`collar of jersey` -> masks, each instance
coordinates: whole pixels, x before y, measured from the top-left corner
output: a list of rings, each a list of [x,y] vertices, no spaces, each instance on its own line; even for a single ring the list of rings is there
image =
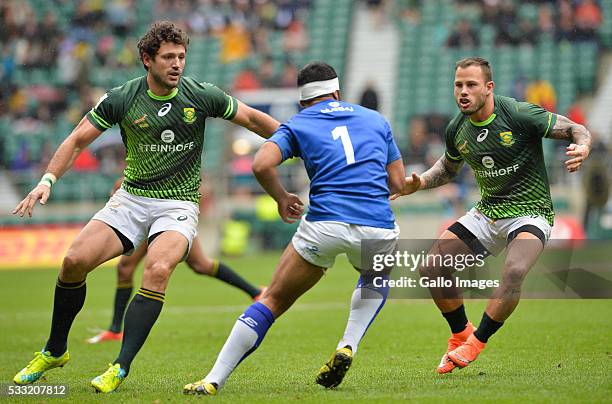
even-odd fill
[[[160,96],[156,95],[149,89],[147,89],[147,93],[149,97],[155,100],[164,101],[169,100],[176,96],[178,92],[178,87],[175,87],[171,92],[170,94],[164,96]]]
[[[493,113],[484,121],[480,122],[476,122],[469,118],[469,120],[472,125],[480,127],[481,126],[485,126],[489,124],[495,119],[496,115],[497,114]]]

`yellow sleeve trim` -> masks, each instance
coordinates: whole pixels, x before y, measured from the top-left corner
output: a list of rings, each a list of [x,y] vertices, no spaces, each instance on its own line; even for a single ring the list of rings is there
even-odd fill
[[[234,111],[237,105],[237,104],[236,100],[232,97],[228,95],[227,94],[228,100],[228,105],[225,112],[222,117],[225,119],[227,119],[231,117],[233,117]]]
[[[445,152],[446,156],[450,159],[455,161],[459,161],[463,159],[462,158],[461,156],[457,157],[455,157],[451,155],[447,152]]]
[[[93,118],[103,127],[107,128],[107,129],[111,127],[112,125],[109,124],[92,109],[91,111],[90,111]]]
[[[552,120],[553,114],[552,112],[548,112],[549,115],[548,118],[547,128],[543,136],[543,137],[547,137],[548,133],[549,132]]]

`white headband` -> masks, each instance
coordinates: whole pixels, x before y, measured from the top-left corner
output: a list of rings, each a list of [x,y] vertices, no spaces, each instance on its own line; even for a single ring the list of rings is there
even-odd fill
[[[311,82],[299,87],[300,101],[308,100],[316,97],[321,95],[333,93],[335,91],[339,90],[339,81],[337,77],[329,80],[312,82]]]

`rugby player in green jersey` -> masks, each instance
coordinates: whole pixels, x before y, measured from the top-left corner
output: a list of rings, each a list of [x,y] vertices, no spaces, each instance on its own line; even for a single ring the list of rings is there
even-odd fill
[[[393,195],[392,199],[421,190],[434,188],[448,183],[458,172],[464,161],[473,169],[482,198],[473,209],[448,228],[430,250],[429,254],[444,254],[481,255],[497,254],[505,247],[507,252],[499,287],[495,289],[477,329],[468,321],[464,309],[462,296],[458,288],[430,288],[433,299],[448,322],[452,333],[445,353],[437,370],[440,374],[450,372],[456,367],[463,368],[475,360],[489,339],[503,324],[519,303],[522,281],[541,253],[550,235],[554,214],[542,149],[542,137],[570,141],[566,154],[569,159],[564,163],[569,172],[577,171],[590,153],[591,136],[585,127],[535,105],[495,94],[490,64],[485,59],[473,57],[461,60],[455,66],[454,95],[460,112],[448,125],[445,132],[446,152],[431,168],[420,175],[413,173],[400,193]],[[422,276],[433,278],[443,273],[444,268],[423,266],[420,270]]]
[[[123,185],[86,225],[71,245],[63,261],[56,285],[50,336],[45,345],[25,368],[13,378],[18,385],[36,382],[47,370],[65,365],[70,358],[67,348],[67,337],[74,319],[83,306],[86,292],[85,280],[88,272],[114,257],[131,252],[143,242],[148,244],[141,287],[128,306],[124,322],[124,333],[120,353],[105,372],[90,382],[98,392],[113,392],[127,376],[132,361],[142,346],[161,311],[169,278],[176,265],[187,256],[196,233],[198,214],[201,157],[206,118],[222,117],[267,139],[280,124],[269,116],[245,105],[213,85],[182,76],[189,40],[186,34],[172,23],[166,21],[154,23],[138,44],[141,59],[147,75],[132,80],[106,93],[58,148],[40,182],[14,210],[14,214],[31,216],[37,200],[43,205],[47,202],[54,182],[68,170],[81,151],[113,124],[118,124],[127,153]]]
[[[139,264],[145,256],[147,251],[147,244],[143,243],[129,256],[123,254],[117,265],[117,283],[114,300],[112,321],[109,328],[87,339],[87,343],[94,344],[109,341],[120,341],[123,337],[122,327],[125,311],[133,290],[133,282],[134,274]],[[247,294],[255,301],[259,300],[265,289],[254,286],[221,261],[207,257],[202,250],[198,236],[192,240],[192,247],[185,261],[187,265],[194,273],[213,277],[238,288]],[[123,181],[123,177],[116,181],[110,194],[111,196],[120,188]]]

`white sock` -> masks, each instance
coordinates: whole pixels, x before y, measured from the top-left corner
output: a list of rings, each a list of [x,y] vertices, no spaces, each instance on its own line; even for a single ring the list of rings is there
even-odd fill
[[[227,379],[240,362],[256,349],[263,339],[267,331],[274,321],[274,318],[270,310],[263,304],[256,302],[248,308],[239,318],[236,322],[226,342],[220,352],[212,369],[204,379],[206,382],[215,383],[220,387],[225,383]]]
[[[382,294],[375,290],[368,288],[362,288],[358,287],[353,293],[351,301],[351,307],[348,321],[343,337],[338,344],[337,349],[343,348],[348,344],[351,348],[354,355],[357,351],[358,345],[370,325],[386,301]]]
[[[210,383],[216,383],[221,387],[245,354],[248,351],[253,348],[258,338],[257,333],[252,329],[240,321],[237,321],[234,326],[227,340],[219,354],[215,363],[212,369],[204,379]]]

